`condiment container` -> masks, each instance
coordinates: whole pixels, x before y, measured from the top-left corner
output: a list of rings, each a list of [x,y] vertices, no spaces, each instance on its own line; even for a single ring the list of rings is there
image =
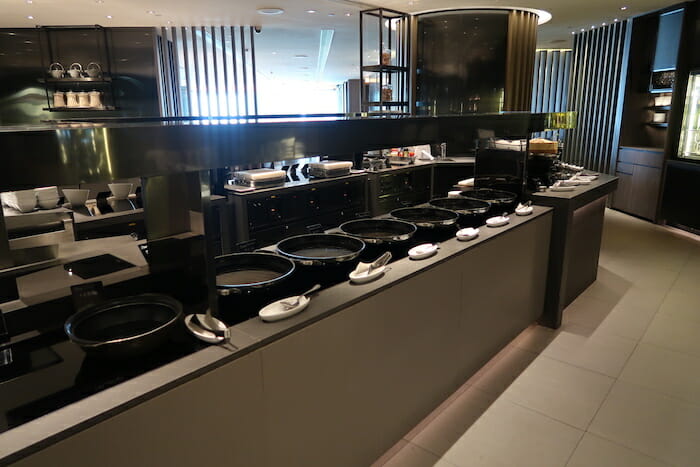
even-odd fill
[[[67,93],[66,91],[66,106],[69,107],[79,107],[78,98],[77,93],[76,93],[72,91],[68,91]]]
[[[94,90],[90,92],[89,93],[89,106],[93,108],[102,108],[103,106],[101,99],[101,92]]]
[[[64,92],[60,91],[56,91],[53,95],[53,104],[55,108],[59,108],[66,107],[66,96]]]
[[[390,49],[384,49],[381,54],[381,65],[390,66],[391,64],[392,57],[392,53]]]
[[[392,101],[393,95],[393,90],[391,85],[383,85],[381,91],[381,101],[388,102],[388,101]]]
[[[78,99],[79,107],[90,107],[90,97],[88,93],[84,91],[77,93],[78,95]]]

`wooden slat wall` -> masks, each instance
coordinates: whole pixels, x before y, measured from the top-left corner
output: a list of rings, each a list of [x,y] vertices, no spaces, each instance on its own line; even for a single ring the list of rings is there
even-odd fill
[[[605,173],[612,173],[615,168],[615,161],[619,139],[622,94],[620,84],[625,82],[628,43],[629,39],[628,26],[625,21],[575,34],[572,61],[572,67],[569,94],[569,109],[578,112],[577,126],[574,130],[568,130],[567,143],[564,148],[563,159],[568,162],[583,166],[589,169]]]
[[[158,42],[161,73],[161,86],[163,114],[167,116],[244,116],[257,114],[257,98],[256,93],[254,28],[250,26],[193,26],[164,28],[160,28]]]
[[[534,61],[534,53],[536,46],[538,16],[532,12],[515,10],[509,13],[507,44],[506,71],[503,111],[528,111],[531,105]]]
[[[533,82],[531,112],[536,113],[563,112],[567,111],[570,74],[571,70],[572,50],[538,50],[535,55],[534,68],[534,78]],[[557,130],[538,133],[534,136],[551,139],[563,140],[567,130]]]

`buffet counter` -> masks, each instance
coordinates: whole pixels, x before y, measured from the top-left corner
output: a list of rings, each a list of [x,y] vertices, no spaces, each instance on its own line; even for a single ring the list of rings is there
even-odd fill
[[[553,209],[537,206],[529,217],[512,216],[509,225],[497,228],[481,227],[479,237],[470,241],[446,240],[433,258],[417,261],[405,257],[390,264],[390,270],[378,280],[361,286],[345,282],[320,291],[304,312],[283,321],[266,324],[256,317],[232,327],[230,346],[211,346],[0,434],[0,465],[15,462],[19,466],[69,465],[84,466],[199,465],[209,463],[258,466],[369,465],[527,326],[538,319],[543,309]]]
[[[576,186],[572,191],[555,192],[550,190],[532,194],[533,204],[552,207],[554,211],[551,238],[547,292],[544,311],[540,323],[553,329],[561,326],[562,312],[574,299],[596,280],[601,245],[604,214],[608,196],[616,190],[618,183],[618,177],[600,174],[598,178],[589,185]]]

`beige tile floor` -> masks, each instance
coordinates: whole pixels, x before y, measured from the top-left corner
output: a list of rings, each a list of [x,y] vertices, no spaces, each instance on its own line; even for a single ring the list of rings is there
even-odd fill
[[[700,238],[665,228],[608,209],[606,219],[597,281],[565,310],[562,328],[556,331],[533,324],[376,462],[373,467],[425,467],[430,466],[473,467],[623,467],[700,466]]]

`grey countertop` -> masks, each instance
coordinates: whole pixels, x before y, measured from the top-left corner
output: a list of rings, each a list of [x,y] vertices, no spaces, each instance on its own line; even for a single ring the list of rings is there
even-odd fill
[[[389,271],[381,278],[368,284],[356,285],[345,282],[318,292],[304,312],[285,320],[267,324],[257,317],[231,327],[231,342],[236,350],[215,346],[211,346],[118,385],[98,393],[37,419],[0,434],[0,464],[12,462],[17,460],[119,413],[244,355],[380,292],[408,278],[416,275],[484,243],[494,240],[520,226],[549,213],[552,208],[536,206],[532,215],[523,217],[512,215],[509,225],[497,228],[481,227],[479,237],[464,243],[454,238],[441,243],[441,248],[433,257],[419,261],[404,258],[391,263]]]
[[[593,196],[600,196],[608,194],[616,189],[618,181],[618,177],[605,174],[599,174],[599,177],[589,185],[581,185],[573,187],[573,191],[553,191],[549,189],[542,192],[537,192],[532,194],[533,203],[543,205],[551,206],[557,202],[574,202],[578,203],[581,200],[589,199]]]

